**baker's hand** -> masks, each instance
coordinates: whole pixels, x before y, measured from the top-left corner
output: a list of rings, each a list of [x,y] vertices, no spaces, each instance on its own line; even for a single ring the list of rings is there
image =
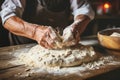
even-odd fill
[[[38,26],[35,31],[35,40],[42,46],[48,49],[55,49],[59,46],[56,44],[59,44],[60,40],[60,39],[56,33],[54,29],[53,31],[53,28],[49,26]]]
[[[78,43],[80,39],[80,33],[78,28],[76,27],[78,26],[77,22],[74,22],[74,23],[67,27],[63,30],[63,36],[62,36],[63,38],[63,42],[65,46],[72,46],[78,44]]]

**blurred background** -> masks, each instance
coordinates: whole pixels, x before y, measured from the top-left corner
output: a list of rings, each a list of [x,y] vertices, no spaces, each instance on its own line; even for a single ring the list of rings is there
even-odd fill
[[[95,13],[95,19],[89,23],[89,24],[84,34],[83,33],[83,37],[85,34],[85,36],[92,35],[96,35],[97,32],[104,29],[109,28],[120,27],[120,0],[89,0],[91,4],[93,9],[94,9]]]
[[[120,27],[120,0],[89,0],[90,4],[91,3],[93,10],[94,8],[95,14],[95,19],[90,22],[82,36],[85,36],[96,35],[98,31],[102,30],[107,28]],[[0,24],[0,47],[7,46],[9,46],[8,35],[8,31],[3,28],[1,22]],[[1,5],[4,0],[0,0],[0,5]]]

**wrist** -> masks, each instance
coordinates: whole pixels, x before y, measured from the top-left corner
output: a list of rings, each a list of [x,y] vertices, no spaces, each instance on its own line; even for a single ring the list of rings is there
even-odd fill
[[[36,37],[38,25],[34,25],[33,27],[32,36],[31,36],[33,40],[37,40]]]
[[[26,34],[26,38],[27,37],[31,39],[35,40],[35,37],[34,39],[36,31],[36,30],[38,26],[37,24],[27,23],[29,22],[24,22],[24,34]]]
[[[72,26],[70,26],[72,31],[74,32],[75,31],[79,31],[79,30],[81,26],[80,27],[81,23],[81,20],[76,20],[70,25]]]

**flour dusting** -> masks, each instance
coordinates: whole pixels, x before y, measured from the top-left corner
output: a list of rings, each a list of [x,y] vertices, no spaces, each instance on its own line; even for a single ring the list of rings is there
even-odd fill
[[[81,65],[83,63],[89,62],[94,60],[97,59],[97,55],[93,48],[94,47],[89,46],[85,46],[79,45],[76,47],[71,47],[62,49],[58,49],[52,50],[46,49],[40,46],[41,45],[37,45],[33,47],[28,51],[30,52],[25,53],[21,53],[19,56],[20,61],[29,66],[36,67],[41,67],[39,68],[44,67],[68,67],[72,66]]]

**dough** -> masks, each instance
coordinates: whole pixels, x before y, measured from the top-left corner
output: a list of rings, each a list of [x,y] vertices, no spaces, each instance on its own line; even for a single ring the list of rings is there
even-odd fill
[[[113,32],[110,36],[116,37],[120,37],[120,33],[116,32]]]
[[[93,48],[94,47],[88,46],[77,45],[77,47],[74,46],[72,47],[62,49],[50,50],[44,48],[39,45],[35,45],[37,46],[32,47],[29,51],[28,53],[21,53],[19,57],[20,61],[21,61],[25,64],[29,66],[36,67],[44,67],[42,66],[46,67],[44,66],[49,67],[66,67],[80,65],[83,63],[89,62],[94,60],[98,57],[97,56]]]

